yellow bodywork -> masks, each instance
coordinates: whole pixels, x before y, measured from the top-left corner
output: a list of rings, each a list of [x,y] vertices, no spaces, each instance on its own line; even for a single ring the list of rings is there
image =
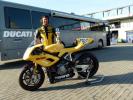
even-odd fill
[[[24,61],[25,60],[31,61],[44,67],[50,67],[56,63],[60,60],[60,56],[61,58],[64,54],[68,53],[70,54],[78,51],[87,44],[90,44],[94,42],[95,41],[91,38],[79,38],[75,39],[77,40],[77,45],[75,47],[69,48],[65,48],[63,44],[59,43],[49,45],[44,47],[41,53],[37,54],[35,54],[31,53],[37,49],[42,49],[40,48],[44,46],[44,44],[39,44],[34,46],[27,49],[23,57]]]

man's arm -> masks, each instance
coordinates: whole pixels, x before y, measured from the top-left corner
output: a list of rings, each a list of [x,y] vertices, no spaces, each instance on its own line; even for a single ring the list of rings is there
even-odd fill
[[[52,33],[54,33],[54,36],[57,37],[57,36],[54,26],[52,29]]]
[[[42,43],[41,42],[41,38],[39,30],[37,28],[36,33],[34,41],[35,39],[35,45],[38,44]]]

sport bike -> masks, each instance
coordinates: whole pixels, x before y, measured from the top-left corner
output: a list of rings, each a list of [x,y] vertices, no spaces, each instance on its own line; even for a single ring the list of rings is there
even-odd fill
[[[71,78],[78,74],[78,77],[84,78],[88,78],[91,77],[96,74],[97,71],[99,67],[99,63],[97,59],[92,53],[86,52],[84,50],[80,50],[87,45],[91,44],[95,41],[91,38],[77,38],[74,46],[70,47],[65,47],[63,43],[59,40],[54,44],[52,44],[48,46],[44,46],[44,43],[40,44],[29,46],[25,52],[23,58],[23,60],[27,61],[22,70],[19,77],[19,83],[22,88],[26,90],[32,91],[36,90],[43,84],[44,80],[47,80],[52,84],[57,82],[59,81],[63,81],[64,79]],[[46,74],[47,75],[47,79],[45,78]]]

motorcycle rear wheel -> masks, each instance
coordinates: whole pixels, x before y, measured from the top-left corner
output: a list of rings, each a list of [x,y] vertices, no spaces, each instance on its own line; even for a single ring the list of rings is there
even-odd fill
[[[37,66],[37,68],[34,74],[33,70],[34,64],[32,63],[28,64],[27,63],[24,67],[24,68],[20,74],[19,79],[19,84],[24,90],[35,91],[36,90],[43,84],[45,76],[43,69],[42,70],[41,66]]]
[[[82,54],[77,60],[78,62],[77,66],[78,65],[85,67],[83,66],[87,67],[82,71],[81,70],[83,69],[79,68],[76,68],[79,75],[80,76],[83,78],[86,78],[88,73],[88,70],[91,66],[89,77],[91,77],[95,75],[98,70],[99,66],[99,61],[98,60],[93,54],[89,53],[84,53],[86,54]]]

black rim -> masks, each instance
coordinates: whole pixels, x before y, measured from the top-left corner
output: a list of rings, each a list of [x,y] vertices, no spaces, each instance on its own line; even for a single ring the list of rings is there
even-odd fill
[[[29,70],[28,68],[23,75],[22,79],[24,84],[28,86],[34,86],[38,84],[41,78],[41,75],[40,74],[36,72],[34,75],[33,70],[32,66]]]
[[[87,58],[82,58],[82,59],[79,63],[78,65],[86,65],[88,67],[86,69],[79,73],[88,73],[90,71],[92,71],[90,70],[94,67],[94,63],[93,60],[89,57]]]
[[[83,59],[83,64],[81,65],[85,64],[83,65],[88,65],[88,66],[86,70],[87,73],[90,69],[92,69],[94,65],[93,60],[89,57],[85,59]]]

